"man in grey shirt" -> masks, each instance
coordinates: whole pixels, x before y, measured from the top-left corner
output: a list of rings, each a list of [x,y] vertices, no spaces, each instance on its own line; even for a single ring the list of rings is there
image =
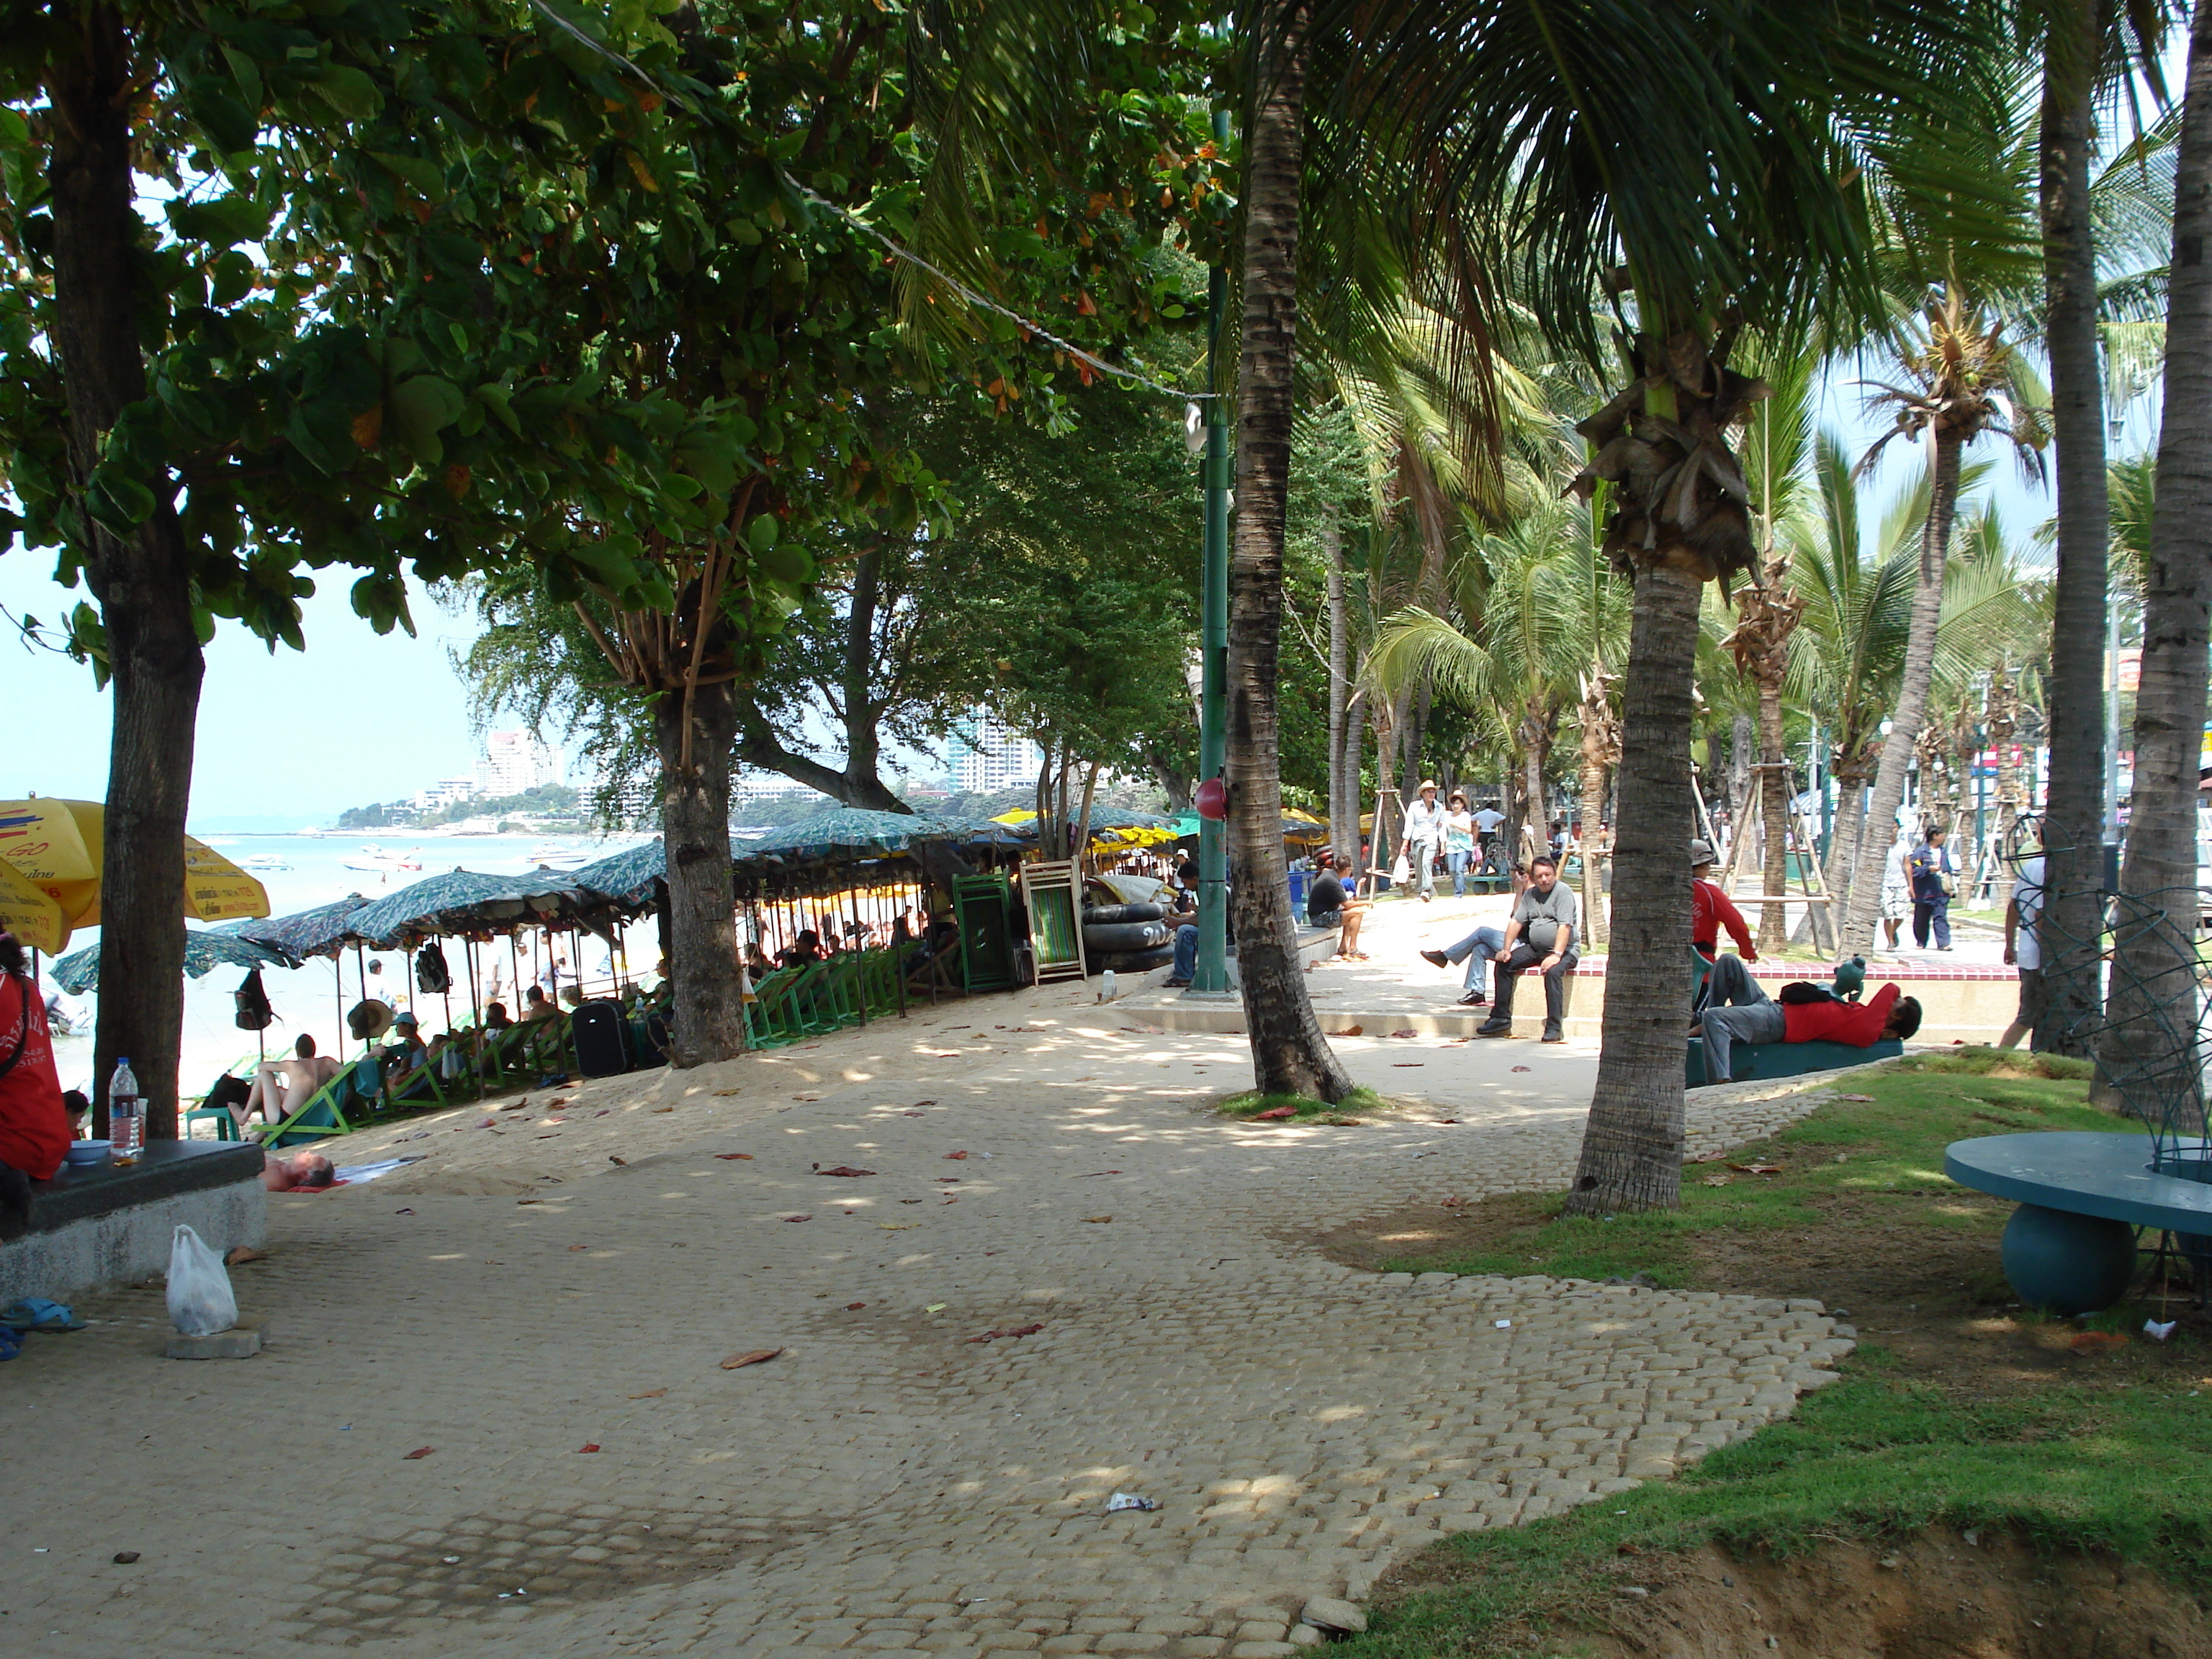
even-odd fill
[[[1504,948],[1496,963],[1494,1001],[1491,1016],[1476,1031],[1480,1037],[1510,1036],[1515,990],[1520,975],[1531,967],[1539,968],[1544,975],[1547,1009],[1542,1040],[1547,1042],[1563,1042],[1564,980],[1577,963],[1578,907],[1572,890],[1559,883],[1556,861],[1548,855],[1540,855],[1530,863],[1530,885],[1520,895],[1505,932]]]

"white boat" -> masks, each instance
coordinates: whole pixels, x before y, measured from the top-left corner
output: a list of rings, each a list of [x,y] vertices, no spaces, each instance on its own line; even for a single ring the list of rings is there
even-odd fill
[[[289,863],[278,855],[269,854],[259,854],[240,859],[237,862],[240,868],[252,872],[289,872],[292,867]]]
[[[342,861],[343,867],[349,870],[372,872],[385,874],[419,872],[422,868],[418,848],[404,853],[389,851],[376,844],[369,844],[362,848],[356,854]]]
[[[542,843],[521,855],[526,869],[546,867],[556,869],[572,869],[580,867],[588,860],[581,851],[548,843]]]

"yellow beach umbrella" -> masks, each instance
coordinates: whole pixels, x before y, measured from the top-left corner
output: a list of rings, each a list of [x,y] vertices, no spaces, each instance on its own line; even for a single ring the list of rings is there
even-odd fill
[[[98,925],[105,808],[100,803],[42,798],[0,802],[0,861],[52,901],[70,928]],[[269,915],[270,908],[262,884],[189,835],[184,838],[186,867],[185,917],[205,921]]]
[[[26,946],[54,956],[65,948],[73,929],[58,903],[3,861],[0,861],[0,930],[15,934]]]
[[[1035,821],[1038,815],[1033,809],[1014,809],[992,818],[991,822],[1009,826],[1018,826]]]

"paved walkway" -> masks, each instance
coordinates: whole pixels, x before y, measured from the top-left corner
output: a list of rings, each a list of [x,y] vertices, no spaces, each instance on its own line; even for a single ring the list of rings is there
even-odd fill
[[[1589,1049],[1365,1037],[1340,1045],[1361,1080],[1404,1097],[1404,1115],[1353,1127],[1273,1128],[1223,1122],[1202,1105],[1250,1078],[1241,1040],[1152,1032],[1067,986],[978,1001],[700,1072],[599,1082],[515,1110],[459,1112],[353,1139],[339,1159],[422,1152],[414,1169],[320,1196],[271,1198],[271,1258],[235,1270],[245,1310],[273,1322],[268,1350],[246,1363],[168,1363],[160,1288],[118,1292],[82,1307],[98,1322],[0,1370],[0,1650],[180,1659],[361,1643],[389,1656],[1035,1651],[1254,1656],[1286,1652],[1306,1595],[1364,1595],[1380,1569],[1447,1530],[1507,1524],[1625,1490],[1784,1413],[1850,1345],[1817,1306],[1547,1280],[1379,1278],[1332,1265],[1296,1240],[1417,1200],[1561,1184],[1571,1169],[1595,1062]],[[1692,1098],[1701,1146],[1757,1136],[1806,1107],[1711,1093]],[[726,1370],[724,1358],[767,1347],[777,1358]],[[1106,1515],[1117,1490],[1158,1508]]]

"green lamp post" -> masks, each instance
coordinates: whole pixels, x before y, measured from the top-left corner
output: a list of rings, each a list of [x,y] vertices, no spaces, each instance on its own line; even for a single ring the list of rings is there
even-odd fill
[[[1217,263],[1209,274],[1208,397],[1203,409],[1205,445],[1201,466],[1203,507],[1200,775],[1202,781],[1221,778],[1225,768],[1229,562],[1228,519],[1231,484],[1230,415],[1220,362],[1228,273]],[[1224,821],[1201,816],[1199,831],[1198,953],[1188,995],[1224,996],[1231,991],[1227,960],[1227,871]],[[1217,110],[1212,116],[1214,139],[1224,147],[1231,133],[1229,112]]]

